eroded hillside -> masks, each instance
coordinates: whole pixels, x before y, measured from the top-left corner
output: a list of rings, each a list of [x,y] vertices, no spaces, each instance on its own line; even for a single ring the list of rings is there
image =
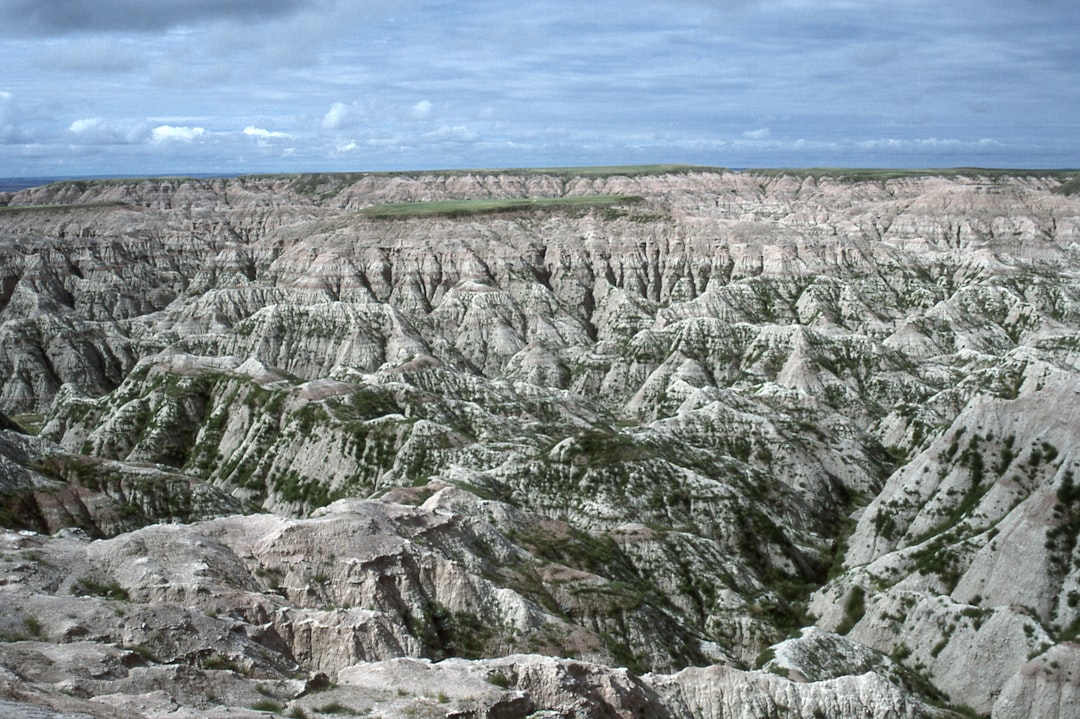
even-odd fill
[[[996,717],[1054,715],[1080,692],[1080,479],[1080,201],[1057,174],[830,175],[819,173],[739,173],[689,168],[666,172],[379,175],[61,183],[5,196],[0,218],[0,409],[39,434],[0,433],[3,516],[6,534],[4,685],[12,704],[159,717],[180,707],[197,715],[265,702],[299,716],[331,701],[311,686],[323,672],[357,712],[523,716],[542,710],[605,716],[753,716],[785,706],[794,716],[910,716],[949,704]],[[86,656],[110,668],[103,677],[79,674]],[[413,693],[393,694],[396,675],[417,677]],[[160,677],[183,670],[186,680],[166,687]]]

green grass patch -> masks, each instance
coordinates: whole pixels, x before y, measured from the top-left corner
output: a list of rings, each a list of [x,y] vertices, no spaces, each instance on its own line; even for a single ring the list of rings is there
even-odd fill
[[[24,626],[31,636],[39,639],[44,637],[44,628],[40,621],[35,616],[26,616],[24,619]]]
[[[855,585],[851,589],[846,598],[844,609],[844,615],[840,623],[835,630],[837,634],[846,635],[864,615],[865,611],[865,589],[859,585]]]
[[[1053,189],[1052,192],[1068,196],[1080,194],[1080,176],[1075,176],[1066,180],[1059,186]]]
[[[512,683],[510,678],[500,671],[496,671],[486,677],[486,681],[495,686],[504,689],[508,689]]]
[[[110,580],[105,582],[100,582],[90,578],[80,578],[76,582],[73,588],[73,593],[77,596],[96,596],[108,599],[123,601],[128,601],[129,597],[128,592],[114,580]]]
[[[789,168],[749,169],[744,172],[749,175],[809,177],[817,179],[828,178],[840,181],[854,182],[865,181],[883,181],[907,178],[938,177],[952,178],[959,177],[983,177],[993,179],[1011,177],[1055,177],[1067,180],[1066,184],[1077,181],[1075,170],[1008,169],[967,167],[947,168],[918,168],[910,169],[888,168],[844,168],[816,167],[814,168]],[[1064,185],[1054,190],[1062,193]]]
[[[322,714],[357,714],[356,710],[338,701],[334,701],[327,704],[313,708],[315,712]]]
[[[0,429],[11,430],[24,434],[28,434],[37,435],[44,423],[45,419],[44,415],[39,413],[30,413],[18,414],[7,417],[0,413]]]
[[[24,205],[10,205],[0,206],[0,214],[15,214],[35,212],[60,212],[77,211],[91,209],[116,208],[125,206],[125,203],[117,201],[107,201],[103,202],[97,202],[62,204]]]
[[[640,202],[641,198],[633,196],[613,195],[594,195],[590,196],[488,199],[452,200],[375,205],[364,209],[361,214],[370,219],[384,220],[430,218],[436,217],[455,218],[494,214],[581,210],[603,208]]]
[[[256,711],[264,711],[274,713],[281,713],[283,706],[277,702],[267,699],[260,700],[253,704],[251,708]]]

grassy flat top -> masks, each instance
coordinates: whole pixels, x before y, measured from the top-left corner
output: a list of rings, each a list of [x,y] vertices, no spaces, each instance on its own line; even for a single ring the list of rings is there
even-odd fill
[[[416,175],[433,174],[441,175],[498,174],[540,176],[550,175],[571,178],[579,177],[598,178],[617,176],[626,176],[630,177],[697,172],[723,172],[724,168],[704,166],[676,164],[653,164],[651,165],[601,166],[493,169],[439,171],[431,173],[403,173]]]
[[[668,174],[707,173],[720,173],[730,171],[726,168],[713,166],[678,164],[651,164],[647,165],[560,167],[537,168],[487,168],[355,173],[325,173],[315,176],[348,178],[356,180],[366,176],[387,177],[404,177],[490,175],[555,176],[566,178],[603,178],[616,176],[637,177]],[[912,177],[1054,177],[1066,179],[1078,176],[1078,169],[1019,169],[964,167],[946,168],[870,168],[812,167],[808,168],[745,168],[738,170],[741,174],[774,176],[823,177],[854,181],[876,181]],[[309,177],[305,174],[291,177]]]
[[[418,179],[428,177],[456,177],[504,175],[526,177],[556,177],[566,180],[578,178],[597,179],[617,176],[638,177],[697,172],[723,172],[724,168],[675,164],[655,164],[649,165],[565,167],[537,168],[491,168],[391,171],[311,173],[257,175],[252,177],[268,177],[294,181],[296,189],[302,193],[326,196],[351,184],[370,177]]]
[[[64,211],[121,207],[126,204],[118,201],[104,201],[102,202],[97,202],[62,204],[22,205],[8,205],[0,206],[0,213],[5,214],[11,214],[31,212]]]
[[[610,207],[615,205],[636,203],[641,201],[640,197],[621,195],[591,195],[586,196],[527,198],[448,200],[443,201],[415,202],[375,205],[362,210],[360,214],[371,219],[401,219],[443,217],[453,218],[489,214],[540,211],[553,211]]]
[[[1061,179],[1075,178],[1078,170],[998,169],[967,167],[928,169],[853,168],[829,168],[765,168],[744,170],[745,174],[753,175],[828,178],[844,181],[881,181],[905,178],[936,177],[952,178],[957,177],[1055,177]]]
[[[479,168],[391,171],[272,174],[262,176],[288,179],[293,178],[297,179],[311,177],[325,179],[346,179],[355,181],[367,177],[407,177],[414,178],[434,176],[441,177],[452,177],[501,175],[578,177],[597,178],[617,176],[627,176],[631,177],[694,172],[724,172],[725,168],[680,164],[650,164],[648,165],[595,166],[542,167],[538,168]]]

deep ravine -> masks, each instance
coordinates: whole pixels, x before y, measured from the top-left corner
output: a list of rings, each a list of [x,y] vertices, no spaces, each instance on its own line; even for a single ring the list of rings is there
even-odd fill
[[[1060,173],[825,174],[821,172],[642,171],[628,174],[454,173],[58,183],[0,197],[0,567],[0,711],[15,716],[316,716],[339,711],[384,716],[798,716],[1064,716],[1080,698],[1080,454],[1080,201]]]

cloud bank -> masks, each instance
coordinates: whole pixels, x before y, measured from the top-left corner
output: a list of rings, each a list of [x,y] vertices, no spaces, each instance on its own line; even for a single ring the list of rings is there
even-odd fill
[[[111,2],[0,0],[0,165],[9,174],[331,170],[682,162],[718,165],[1080,166],[1080,18],[1065,0],[957,0],[951,3],[822,0],[643,0],[639,2],[539,0],[523,8],[494,0],[377,0],[115,0]]]
[[[30,33],[43,35],[108,31],[152,32],[165,30],[182,25],[189,25],[221,19],[255,22],[291,13],[308,6],[317,6],[322,3],[299,0],[179,0],[0,0],[0,26],[6,27],[8,34]]]

